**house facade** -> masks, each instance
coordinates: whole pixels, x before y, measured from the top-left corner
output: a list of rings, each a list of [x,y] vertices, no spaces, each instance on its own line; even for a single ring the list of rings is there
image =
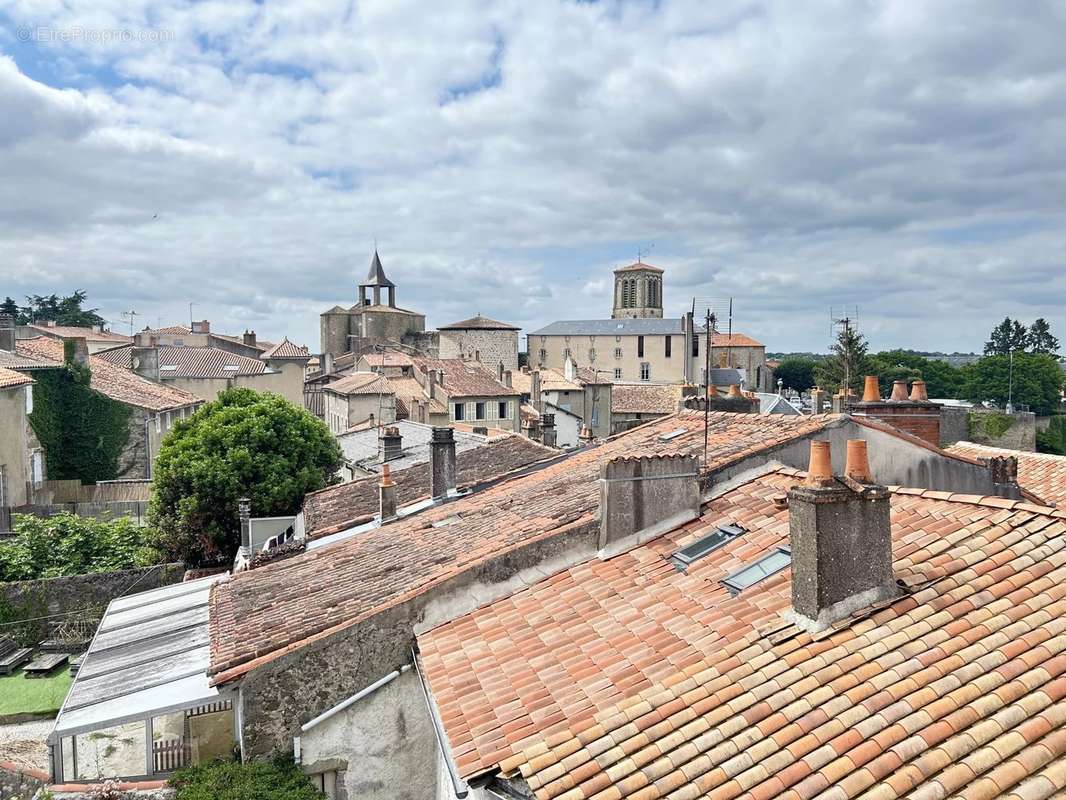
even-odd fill
[[[368,422],[372,425],[392,424],[396,419],[396,395],[390,387],[388,379],[375,372],[353,372],[325,387],[325,420],[334,434],[340,434],[359,424]]]
[[[33,379],[26,374],[0,366],[0,531],[7,531],[10,527],[10,508],[27,504],[29,497],[30,487],[41,482],[45,476],[43,451],[29,423],[28,418],[33,409]]]
[[[518,371],[519,334],[520,328],[482,316],[478,316],[439,327],[439,358],[444,359],[476,360],[493,372],[501,370]]]

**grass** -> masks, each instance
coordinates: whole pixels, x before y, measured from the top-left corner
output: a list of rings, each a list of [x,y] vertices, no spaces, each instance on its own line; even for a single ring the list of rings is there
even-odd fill
[[[0,677],[0,717],[15,714],[57,714],[72,682],[69,667],[65,667],[45,678],[31,679],[25,678],[21,670],[11,675]]]

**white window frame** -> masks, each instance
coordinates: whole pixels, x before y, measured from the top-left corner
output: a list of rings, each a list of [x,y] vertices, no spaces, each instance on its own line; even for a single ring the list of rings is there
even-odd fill
[[[641,362],[640,367],[640,381],[651,381],[651,366],[649,362]]]

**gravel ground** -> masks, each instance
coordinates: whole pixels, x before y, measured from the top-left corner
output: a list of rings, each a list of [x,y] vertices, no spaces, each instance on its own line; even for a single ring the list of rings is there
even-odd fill
[[[45,720],[41,721],[21,723],[9,725],[0,725],[0,760],[11,761],[21,766],[48,771],[47,746],[45,741],[54,724],[54,720]]]

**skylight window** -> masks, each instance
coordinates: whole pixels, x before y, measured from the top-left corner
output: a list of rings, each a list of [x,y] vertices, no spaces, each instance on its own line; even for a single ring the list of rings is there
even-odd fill
[[[226,365],[221,368],[225,371],[236,371],[240,368],[239,367],[238,365]]]
[[[160,371],[176,371],[178,366],[174,365],[164,365],[160,367]]]
[[[734,596],[743,590],[757,583],[789,566],[791,562],[790,549],[782,547],[727,577],[722,582]]]
[[[664,442],[669,441],[682,435],[688,430],[685,428],[678,428],[663,434],[658,437],[658,440]]]
[[[694,562],[726,544],[746,532],[746,529],[739,525],[732,523],[717,528],[714,532],[704,537],[674,553],[669,559],[680,572],[684,570]]]

